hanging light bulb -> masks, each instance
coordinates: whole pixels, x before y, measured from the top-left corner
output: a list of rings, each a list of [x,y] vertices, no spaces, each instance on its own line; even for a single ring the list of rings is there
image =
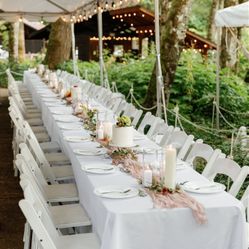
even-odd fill
[[[42,16],[40,22],[42,24],[44,24],[44,18]]]
[[[21,15],[19,18],[19,22],[23,22],[23,17]]]
[[[66,21],[66,19],[64,15],[62,18],[62,19],[65,23]]]
[[[112,3],[112,8],[114,8],[115,10],[116,6],[114,0]]]
[[[124,4],[123,3],[123,2],[124,1],[120,0],[120,5]]]
[[[107,10],[109,6],[107,1],[106,0],[105,7]]]

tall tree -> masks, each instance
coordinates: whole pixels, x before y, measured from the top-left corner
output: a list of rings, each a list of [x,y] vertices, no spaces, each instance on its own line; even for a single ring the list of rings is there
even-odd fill
[[[191,0],[160,0],[161,10],[160,20],[161,30],[161,59],[163,79],[164,86],[165,92],[165,96],[166,102],[168,102],[170,93],[170,89],[173,83],[177,66],[184,44],[186,33],[189,13],[191,8]],[[145,106],[150,107],[155,105],[156,101],[156,65],[155,65],[149,84],[146,97],[144,103]]]
[[[216,28],[214,20],[215,15],[216,11],[220,8],[221,0],[212,0],[212,2],[209,15],[208,28],[207,38],[211,41],[214,42],[216,42]]]
[[[235,69],[238,55],[237,47],[237,43],[230,31],[226,28],[222,28],[221,40],[220,55],[220,66],[221,68],[230,67],[230,68]],[[224,8],[236,5],[238,4],[238,0],[223,0],[224,2]],[[232,30],[234,34],[237,38],[239,37],[239,33],[237,28],[233,29]]]
[[[71,24],[66,22],[64,22],[61,18],[52,24],[52,26],[50,34],[49,39],[46,56],[45,59],[45,64],[47,64],[50,69],[56,69],[57,65],[61,63],[70,58],[71,50]]]
[[[25,58],[25,39],[24,28],[24,24],[23,22],[19,22],[19,26],[18,43],[18,60],[19,62],[23,62]]]

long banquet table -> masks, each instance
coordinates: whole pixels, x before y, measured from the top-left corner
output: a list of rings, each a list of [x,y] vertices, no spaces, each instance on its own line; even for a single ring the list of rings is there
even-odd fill
[[[94,189],[98,187],[109,185],[122,185],[130,187],[139,187],[136,179],[118,170],[112,174],[102,175],[88,174],[81,169],[82,164],[101,162],[110,162],[112,161],[104,156],[84,156],[76,155],[72,150],[80,148],[95,148],[99,145],[95,142],[70,143],[63,138],[66,136],[82,135],[87,133],[82,126],[73,127],[76,124],[80,124],[79,119],[72,115],[72,111],[71,107],[63,105],[61,101],[54,103],[49,102],[46,96],[50,97],[54,94],[42,81],[39,76],[27,70],[24,74],[24,83],[26,83],[32,95],[33,101],[42,112],[42,117],[49,134],[53,141],[57,141],[60,145],[63,151],[70,159],[74,173],[75,179],[79,194],[80,202],[83,205],[92,221],[94,231],[98,236],[101,242],[101,249],[247,249],[245,215],[244,208],[240,202],[226,192],[211,194],[191,194],[197,201],[203,204],[207,216],[208,222],[203,225],[198,224],[194,218],[191,210],[187,208],[161,209],[154,208],[150,196],[142,197],[138,196],[130,199],[107,199],[99,197],[94,194]],[[204,177],[199,174],[190,167],[183,170],[177,170],[177,182],[181,182],[189,180],[201,180],[205,181]],[[63,124],[57,121],[59,115],[53,114],[57,110],[62,110],[66,114],[60,117],[71,117],[73,124]],[[156,145],[144,136],[144,140],[138,142],[138,144],[145,146],[155,147]],[[61,125],[73,125],[71,130],[66,130],[60,129]],[[99,104],[97,108],[104,109]]]

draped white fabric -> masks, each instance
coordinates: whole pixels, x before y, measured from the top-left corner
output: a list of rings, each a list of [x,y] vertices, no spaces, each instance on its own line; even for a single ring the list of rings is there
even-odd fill
[[[41,18],[41,16],[47,20],[45,21],[54,21],[63,15],[68,15],[73,12],[78,8],[93,1],[91,0],[34,0],[16,1],[12,0],[0,0],[0,9],[2,13],[0,13],[0,18],[9,21],[17,21],[20,16],[21,15],[30,21],[39,21]]]
[[[216,26],[221,27],[238,27],[249,26],[249,1],[246,2],[242,4],[230,7],[217,11],[215,18]]]

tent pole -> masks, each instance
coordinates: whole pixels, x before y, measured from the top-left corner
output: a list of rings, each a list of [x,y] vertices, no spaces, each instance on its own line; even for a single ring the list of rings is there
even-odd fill
[[[79,78],[79,73],[77,65],[77,62],[75,50],[75,40],[74,27],[74,23],[71,23],[71,27],[72,43],[72,49],[73,65],[74,75],[78,76]]]
[[[157,103],[157,110],[156,115],[159,117],[163,116],[162,115],[162,105],[163,103],[163,107],[165,122],[167,123],[166,103],[165,102],[163,86],[163,81],[161,65],[160,52],[160,21],[159,4],[159,0],[155,0],[154,5],[155,3],[155,34],[156,54],[156,75]]]
[[[102,11],[99,7],[98,10],[98,30],[99,46],[99,56],[100,72],[100,85],[103,86],[104,86],[104,73],[103,62],[104,64],[103,59],[103,39],[102,41],[103,34],[103,30],[102,15]]]
[[[216,127],[219,131],[220,125],[219,115],[220,97],[220,48],[221,34],[221,30],[220,26],[217,30],[217,48],[216,65]]]

